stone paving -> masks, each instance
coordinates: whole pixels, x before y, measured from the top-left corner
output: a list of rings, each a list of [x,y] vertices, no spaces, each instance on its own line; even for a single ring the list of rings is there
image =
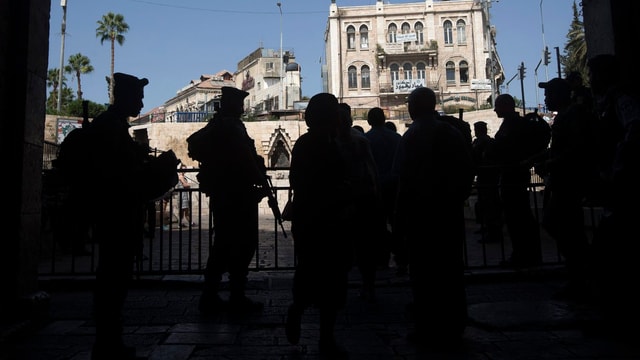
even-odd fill
[[[406,317],[405,307],[411,296],[407,277],[397,277],[392,267],[379,273],[377,285],[377,303],[367,303],[357,296],[359,279],[356,271],[352,272],[348,303],[337,324],[337,336],[353,359],[399,360],[404,359],[497,359],[640,359],[640,346],[600,334],[591,334],[584,331],[585,324],[595,324],[599,316],[588,306],[550,300],[562,283],[562,271],[546,269],[516,273],[469,273],[467,288],[470,320],[461,347],[444,350],[435,350],[408,342],[405,337],[414,325]],[[182,276],[166,277],[160,280],[138,280],[127,298],[125,317],[125,342],[138,348],[138,354],[153,360],[160,359],[186,360],[191,359],[249,360],[320,359],[318,352],[318,312],[314,309],[308,310],[303,317],[301,342],[297,345],[288,344],[284,330],[286,311],[291,299],[290,294],[292,273],[287,271],[251,273],[248,296],[266,303],[262,313],[244,316],[223,313],[213,316],[202,316],[196,308],[202,279],[198,276]],[[91,318],[91,281],[50,281],[43,284],[50,297],[49,321],[5,338],[1,345],[0,359],[89,359],[95,328]]]

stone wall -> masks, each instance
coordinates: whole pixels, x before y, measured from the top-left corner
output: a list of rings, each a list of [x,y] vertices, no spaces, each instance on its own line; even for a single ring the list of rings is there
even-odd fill
[[[266,121],[245,122],[248,134],[254,139],[258,153],[264,157],[267,164],[269,164],[268,159],[279,139],[283,141],[289,153],[299,136],[307,131],[306,122],[297,120],[270,120]],[[151,147],[163,151],[171,149],[175,152],[178,158],[190,167],[197,167],[198,163],[189,158],[186,139],[191,134],[205,126],[207,123],[166,123],[153,123],[132,127],[132,132],[146,129]],[[492,109],[484,110],[465,112],[462,118],[473,127],[473,123],[481,120],[488,123],[489,134],[493,136],[498,129],[501,122]],[[57,143],[57,116],[46,115],[44,140]],[[407,122],[396,120],[390,120],[395,123],[399,133],[405,133]],[[365,120],[356,120],[353,125],[361,125],[367,132],[370,127]],[[75,119],[81,122],[81,118],[63,117],[67,119]]]

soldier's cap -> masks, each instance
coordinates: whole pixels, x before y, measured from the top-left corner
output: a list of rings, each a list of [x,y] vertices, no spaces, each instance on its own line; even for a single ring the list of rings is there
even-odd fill
[[[559,93],[570,94],[571,90],[569,83],[565,80],[557,77],[552,79],[547,82],[541,82],[538,84],[539,88],[548,89],[555,91]]]
[[[244,100],[249,94],[248,92],[229,86],[225,86],[221,88],[222,94],[220,108],[226,112],[231,111],[235,109],[240,109],[244,107]]]
[[[119,89],[126,88],[142,88],[150,83],[146,77],[141,79],[135,76],[123,73],[114,73],[114,78],[115,86],[121,88]]]
[[[474,126],[474,128],[485,128],[486,130],[487,126],[487,123],[483,121],[478,121],[473,124]]]

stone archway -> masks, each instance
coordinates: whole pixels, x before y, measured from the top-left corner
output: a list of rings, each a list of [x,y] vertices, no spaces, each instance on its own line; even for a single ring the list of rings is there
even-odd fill
[[[289,167],[290,165],[292,142],[288,133],[279,125],[278,128],[274,129],[269,141],[269,150],[267,154],[267,166],[272,167]]]

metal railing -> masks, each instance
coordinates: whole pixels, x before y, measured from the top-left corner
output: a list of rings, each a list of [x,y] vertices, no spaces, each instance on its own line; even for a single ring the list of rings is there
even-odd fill
[[[143,255],[137,264],[137,274],[142,275],[203,275],[214,235],[207,196],[201,192],[196,183],[190,188],[172,190],[165,198],[154,202],[150,208],[152,216],[146,223],[148,230],[143,242]],[[94,275],[97,264],[98,245],[89,240],[83,244],[85,251],[80,253],[62,245],[63,241],[55,236],[60,220],[52,216],[64,200],[62,195],[50,195],[44,200],[43,217],[43,234],[40,250],[39,275],[44,277]],[[260,204],[259,241],[254,259],[251,265],[251,271],[273,271],[294,269],[296,264],[294,239],[290,232],[290,222],[284,222],[285,231],[289,236],[284,237],[279,223],[272,214],[265,197]],[[481,243],[474,232],[484,225],[476,222],[474,211],[476,194],[475,187],[465,206],[467,233],[462,256],[467,270],[495,268],[500,266],[500,262],[509,257],[511,245],[505,228],[505,239],[500,243]],[[269,173],[274,180],[274,188],[279,205],[283,209],[290,194],[288,182],[288,170],[270,168]],[[563,264],[557,245],[540,227],[540,238],[544,265]],[[540,220],[544,194],[544,184],[533,177],[529,187],[532,211]],[[597,225],[600,212],[598,208],[585,207],[585,226],[589,231]],[[188,193],[188,208],[192,215],[191,222],[183,224],[180,220],[180,209],[182,205],[182,193]],[[196,174],[198,169],[182,169]],[[326,266],[331,266],[329,258]]]

